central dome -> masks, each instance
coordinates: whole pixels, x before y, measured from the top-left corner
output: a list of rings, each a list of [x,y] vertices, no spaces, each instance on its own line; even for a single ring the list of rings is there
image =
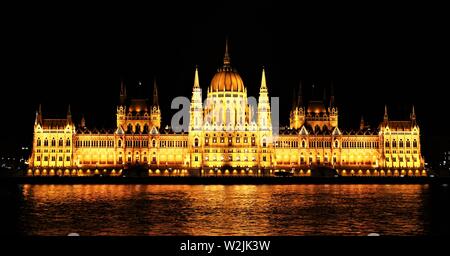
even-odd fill
[[[228,42],[226,42],[225,55],[223,63],[223,67],[219,68],[217,72],[212,79],[210,85],[210,92],[244,92],[244,84],[241,77],[236,70],[234,70],[231,66],[230,58],[228,52]]]
[[[230,92],[243,92],[244,90],[244,85],[242,79],[238,73],[230,67],[223,67],[215,74],[211,82],[210,87],[212,92],[221,92],[225,91]]]

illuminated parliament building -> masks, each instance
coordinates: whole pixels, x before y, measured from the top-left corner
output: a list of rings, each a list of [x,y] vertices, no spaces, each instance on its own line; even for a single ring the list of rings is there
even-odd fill
[[[197,69],[195,70],[189,114],[189,125],[186,131],[176,132],[170,127],[161,125],[161,114],[156,83],[153,89],[153,100],[128,97],[125,85],[121,83],[120,100],[116,115],[116,127],[110,131],[87,128],[83,117],[79,125],[73,121],[69,105],[66,118],[60,119],[44,119],[40,105],[36,114],[32,151],[29,161],[28,176],[90,176],[94,175],[123,176],[130,170],[142,170],[147,176],[267,176],[285,173],[295,176],[313,176],[318,169],[327,168],[342,176],[425,176],[424,161],[421,153],[420,132],[413,107],[409,120],[395,121],[390,119],[386,106],[383,120],[375,130],[367,127],[362,120],[358,130],[344,130],[339,125],[339,111],[332,92],[328,100],[313,100],[303,102],[301,87],[290,112],[290,125],[274,133],[271,106],[264,68],[262,74],[257,104],[249,104],[246,87],[239,73],[232,67],[227,45],[222,65],[213,77],[207,90],[205,105]]]

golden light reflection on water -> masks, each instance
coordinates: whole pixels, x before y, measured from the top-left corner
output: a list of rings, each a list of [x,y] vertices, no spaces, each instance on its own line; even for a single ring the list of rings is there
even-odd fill
[[[366,235],[373,232],[389,235],[418,235],[427,233],[423,219],[424,211],[424,196],[428,190],[428,185],[49,185],[24,185],[23,190],[24,201],[20,218],[26,233],[34,235],[65,235],[72,232],[76,232],[82,235]]]

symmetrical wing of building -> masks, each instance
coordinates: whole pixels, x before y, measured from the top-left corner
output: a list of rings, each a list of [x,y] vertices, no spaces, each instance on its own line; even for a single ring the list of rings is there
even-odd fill
[[[170,127],[161,127],[161,115],[156,84],[154,84],[153,100],[132,98],[127,97],[126,87],[121,84],[120,99],[116,115],[117,125],[112,131],[87,129],[83,118],[79,126],[74,123],[69,109],[65,119],[44,119],[40,106],[35,119],[32,153],[29,160],[28,175],[77,175],[122,175],[125,169],[143,169],[150,175],[271,175],[283,171],[302,176],[310,176],[316,169],[327,168],[336,170],[339,175],[390,176],[426,176],[420,143],[420,131],[413,108],[409,120],[399,121],[390,120],[386,108],[383,120],[377,129],[367,128],[362,120],[359,130],[345,131],[338,124],[338,109],[332,92],[328,103],[324,100],[311,100],[305,106],[300,89],[290,114],[290,127],[280,128],[276,135],[272,126],[272,114],[264,68],[263,71],[257,104],[250,104],[242,78],[232,66],[227,46],[223,63],[212,79],[204,103],[197,68],[195,72],[190,111],[189,129],[184,132],[175,132]]]

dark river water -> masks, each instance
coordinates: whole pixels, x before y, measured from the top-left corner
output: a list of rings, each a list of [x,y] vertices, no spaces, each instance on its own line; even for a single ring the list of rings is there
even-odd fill
[[[294,235],[350,235],[365,236],[370,233],[399,236],[448,234],[449,212],[445,204],[450,204],[447,188],[440,187],[434,188],[430,185],[21,185],[14,199],[2,204],[9,208],[1,210],[8,217],[2,217],[3,231],[21,235],[41,235],[45,236],[64,235],[75,232],[83,236],[98,235],[129,235],[133,236],[148,235],[263,235],[289,236]]]

